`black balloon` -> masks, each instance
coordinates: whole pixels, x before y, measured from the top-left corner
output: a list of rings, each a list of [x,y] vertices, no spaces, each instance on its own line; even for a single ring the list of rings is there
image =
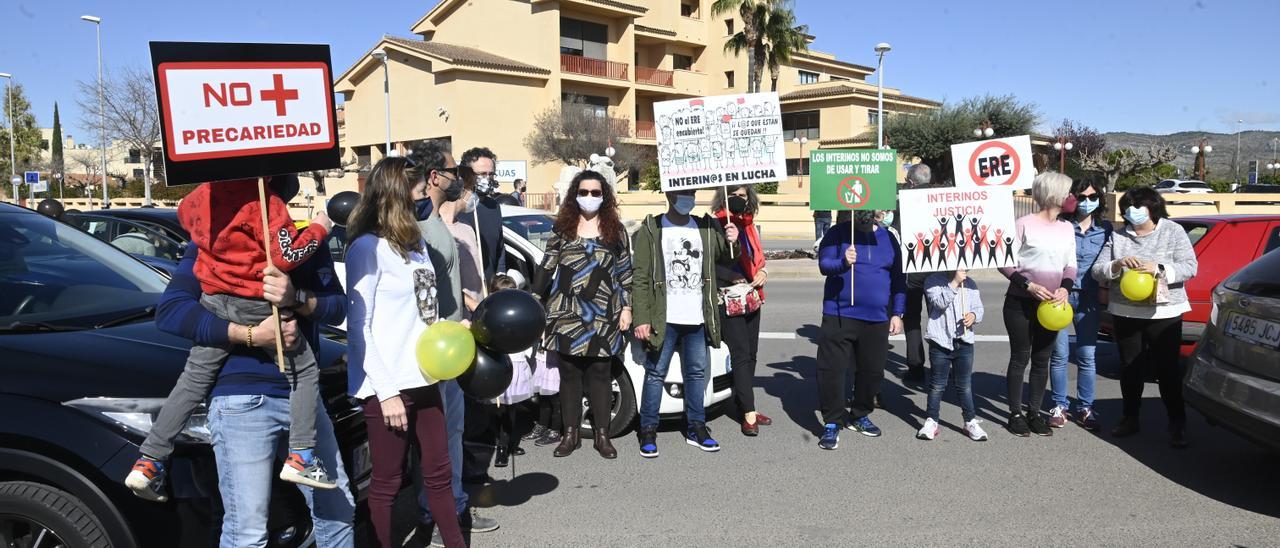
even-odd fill
[[[43,215],[56,219],[61,219],[64,213],[64,206],[57,200],[51,198],[47,198],[40,201],[37,206],[36,210]]]
[[[488,400],[496,398],[506,390],[513,377],[513,365],[507,354],[477,345],[475,360],[469,369],[457,378],[460,388],[467,394],[477,399]]]
[[[478,344],[507,354],[523,351],[534,345],[541,338],[545,325],[546,313],[541,304],[529,293],[513,289],[508,289],[493,293],[481,302],[474,311],[471,330]]]
[[[352,191],[345,191],[337,194],[329,199],[326,210],[329,217],[335,224],[345,226],[351,213],[359,199],[359,193]]]

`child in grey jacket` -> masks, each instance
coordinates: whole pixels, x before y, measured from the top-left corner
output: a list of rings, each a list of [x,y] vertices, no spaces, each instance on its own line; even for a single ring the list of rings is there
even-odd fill
[[[927,418],[916,438],[932,441],[940,432],[938,424],[941,400],[953,371],[955,387],[960,399],[965,432],[973,441],[987,441],[987,435],[980,426],[974,408],[971,385],[975,339],[974,327],[983,320],[984,310],[979,291],[975,282],[967,277],[966,270],[933,273],[926,278],[924,284],[928,315],[926,330],[931,370],[931,383],[927,406]]]

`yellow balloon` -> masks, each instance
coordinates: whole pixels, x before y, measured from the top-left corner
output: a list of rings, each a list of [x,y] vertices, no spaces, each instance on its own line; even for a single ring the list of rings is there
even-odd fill
[[[476,354],[476,345],[470,330],[457,321],[438,321],[422,332],[416,344],[416,357],[422,374],[429,380],[451,380],[461,375],[471,366]]]
[[[1127,270],[1123,275],[1120,282],[1120,287],[1123,295],[1131,301],[1138,302],[1143,302],[1150,298],[1155,289],[1155,279],[1150,273],[1143,271],[1131,270]]]
[[[1069,303],[1065,303],[1058,305],[1050,301],[1040,302],[1037,311],[1037,318],[1041,325],[1047,329],[1054,331],[1058,331],[1065,328],[1071,324],[1073,317],[1073,309]]]

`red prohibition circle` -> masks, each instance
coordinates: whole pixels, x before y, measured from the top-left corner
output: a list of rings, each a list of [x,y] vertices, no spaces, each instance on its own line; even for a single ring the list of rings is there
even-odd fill
[[[1010,185],[1017,180],[1021,167],[1021,160],[1017,154],[1013,147],[1002,141],[990,141],[980,146],[972,153],[968,163],[971,178],[977,185],[984,186],[1001,186]],[[1010,155],[1013,166],[1013,171],[1007,182],[997,185],[986,183],[986,179],[979,176],[976,167],[976,162],[984,151],[997,147],[1006,150]]]
[[[869,201],[871,194],[871,187],[865,179],[857,176],[850,176],[840,181],[836,191],[837,200],[845,207],[851,209],[859,209]],[[862,196],[862,200],[854,203],[851,203],[844,200],[844,191],[847,190],[851,192],[853,190],[851,182],[855,180],[862,183],[863,191]]]

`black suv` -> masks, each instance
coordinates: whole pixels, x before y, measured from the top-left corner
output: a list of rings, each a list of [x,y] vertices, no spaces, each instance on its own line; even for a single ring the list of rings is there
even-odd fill
[[[194,546],[216,544],[221,518],[216,471],[204,414],[198,411],[186,425],[169,468],[171,501],[161,505],[134,497],[122,484],[156,413],[184,365],[191,342],[159,332],[153,321],[154,307],[168,280],[136,259],[73,227],[16,206],[0,204],[0,383],[0,546]],[[354,490],[361,493],[369,478],[367,440],[361,415],[346,396],[345,340],[341,332],[333,331],[320,343],[321,386]],[[312,529],[308,510],[296,488],[277,479],[268,524],[271,546],[300,546],[310,541]]]

